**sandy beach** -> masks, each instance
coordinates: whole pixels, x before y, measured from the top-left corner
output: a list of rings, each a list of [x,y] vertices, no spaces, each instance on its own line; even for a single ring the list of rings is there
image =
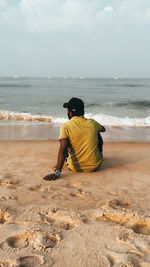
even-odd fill
[[[60,124],[56,124],[50,123],[46,125],[31,125],[27,124],[23,125],[7,124],[0,125],[0,141],[31,141],[31,140],[35,141],[40,140],[54,140],[59,139],[60,128]],[[150,138],[149,131],[150,133],[150,128],[149,126],[141,127],[140,126],[136,127],[126,127],[128,126],[122,127],[117,126],[111,127],[113,126],[107,126],[107,130],[104,134],[102,133],[103,138],[105,142],[141,142],[148,143],[150,142]]]
[[[150,266],[150,192],[149,194],[150,182],[149,178],[150,174],[149,164],[150,162],[150,143],[104,143],[104,161],[101,169],[96,172],[90,173],[72,173],[65,165],[60,179],[48,182],[42,180],[42,177],[49,173],[56,161],[59,141],[20,141],[8,142],[4,141],[0,143],[0,213],[0,266],[31,266],[78,267],[109,266],[146,267]]]

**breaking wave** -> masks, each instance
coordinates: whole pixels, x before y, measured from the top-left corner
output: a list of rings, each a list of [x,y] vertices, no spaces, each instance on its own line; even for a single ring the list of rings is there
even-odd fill
[[[13,112],[9,111],[0,110],[0,121],[5,121],[9,122],[12,121],[16,122],[20,121],[29,122],[52,122],[52,118],[49,116],[35,114],[20,112],[22,113],[17,112]]]
[[[88,118],[92,118],[94,119],[105,126],[121,126],[121,127],[125,126],[130,127],[134,127],[138,126],[139,127],[150,126],[150,115],[149,117],[141,118],[134,118],[124,117],[124,118],[112,116],[107,115],[103,114],[96,114],[94,115],[90,114],[86,114],[87,119]]]
[[[26,123],[37,124],[35,123],[42,124],[51,123],[58,124],[62,124],[62,123],[67,121],[67,118],[40,114],[34,114],[21,112],[15,112],[0,110],[0,123],[2,124],[3,122],[7,123],[11,123],[15,124],[19,123],[23,124]],[[138,127],[150,126],[150,115],[149,117],[141,118],[134,118],[124,117],[124,118],[106,115],[104,114],[98,114],[86,113],[85,116],[87,118],[91,118],[106,126],[126,126],[131,127],[140,126]]]

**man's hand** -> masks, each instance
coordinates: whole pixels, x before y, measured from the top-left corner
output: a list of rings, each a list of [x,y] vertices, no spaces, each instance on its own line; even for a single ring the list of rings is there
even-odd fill
[[[67,155],[67,153],[68,139],[66,138],[62,139],[60,141],[60,146],[58,154],[58,158],[56,168],[55,172],[56,170],[57,172],[57,170],[61,172],[65,159]],[[55,173],[47,175],[43,178],[43,179],[47,181],[54,180],[58,179],[60,175],[56,175]]]
[[[48,175],[47,175],[42,179],[47,181],[54,180],[55,180],[59,178],[60,177],[54,174],[50,174]]]

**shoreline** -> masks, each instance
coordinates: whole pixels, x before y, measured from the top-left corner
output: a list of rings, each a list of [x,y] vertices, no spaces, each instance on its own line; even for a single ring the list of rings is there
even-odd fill
[[[59,138],[60,125],[54,124],[52,123],[48,125],[0,125],[0,141],[31,141],[38,140],[36,141],[49,140],[58,140]],[[150,136],[149,134],[150,130],[150,126],[140,127],[132,127],[106,126],[106,132],[101,134],[102,135],[104,142],[136,142],[149,143],[150,141]]]

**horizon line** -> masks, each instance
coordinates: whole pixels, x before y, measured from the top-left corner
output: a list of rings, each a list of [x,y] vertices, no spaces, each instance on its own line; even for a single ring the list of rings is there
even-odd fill
[[[150,77],[143,77],[141,76],[142,77],[131,76],[133,77],[127,76],[126,77],[120,76],[107,77],[93,76],[94,77],[90,76],[51,76],[47,75],[43,76],[33,76],[19,75],[21,76],[17,75],[0,75],[0,78],[12,78],[16,79],[23,78],[35,78],[52,79],[54,78],[59,79],[82,79],[80,80],[89,79],[112,79],[116,80],[123,79],[150,79]]]

